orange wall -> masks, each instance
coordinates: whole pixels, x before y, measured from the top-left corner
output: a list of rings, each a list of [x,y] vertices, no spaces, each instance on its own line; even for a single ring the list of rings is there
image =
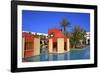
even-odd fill
[[[52,28],[54,29],[49,29],[48,31],[48,35],[50,35],[50,33],[54,33],[54,37],[52,38],[53,40],[53,42],[57,42],[57,38],[64,38],[65,43],[67,40],[67,36],[66,38],[64,34],[60,29],[56,28]]]
[[[23,34],[22,34],[25,39],[25,42],[23,43],[28,42],[26,43],[31,42],[33,43],[32,48],[32,49],[25,50],[24,48],[24,56],[25,58],[34,56],[34,52],[33,54],[34,50],[34,38],[31,34],[23,32]]]
[[[35,54],[33,54],[33,50],[25,50],[24,53],[24,57],[26,58],[31,57]]]

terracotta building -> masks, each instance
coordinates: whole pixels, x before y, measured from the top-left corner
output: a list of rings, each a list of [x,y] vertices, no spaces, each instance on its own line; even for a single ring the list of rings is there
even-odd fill
[[[49,40],[48,38],[49,42],[48,46],[49,50],[49,53],[63,53],[69,51],[70,51],[70,45],[69,38],[65,36],[63,32],[59,29],[57,28],[52,28],[54,29],[49,29],[48,32]]]
[[[65,36],[63,32],[59,29],[57,28],[52,28],[54,29],[49,29],[48,32],[48,38],[44,39],[45,40],[41,39],[39,38],[41,37],[37,37],[33,34],[28,32],[23,32],[22,35],[22,57],[25,58],[31,57],[35,56],[40,55],[41,47],[40,49],[41,44],[40,46],[41,40],[43,41],[47,41],[49,42],[44,45],[45,47],[47,44],[47,48],[50,54],[51,53],[63,53],[69,51],[70,51],[70,45],[69,38]]]
[[[32,57],[33,56],[40,55],[40,38],[36,37],[31,34],[27,32],[23,32],[22,35],[22,49],[23,47],[22,52],[23,52],[22,55],[23,58]]]

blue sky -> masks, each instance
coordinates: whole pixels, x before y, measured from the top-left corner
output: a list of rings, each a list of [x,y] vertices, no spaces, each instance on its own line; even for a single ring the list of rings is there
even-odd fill
[[[22,31],[38,32],[43,33],[48,33],[48,29],[55,28],[61,28],[60,25],[61,20],[64,18],[65,18],[70,22],[71,26],[71,27],[66,30],[70,31],[77,25],[78,25],[83,28],[88,32],[90,31],[90,14],[86,13],[81,13],[67,12],[52,12],[48,11],[50,12],[46,11],[37,11],[23,10],[22,13]]]

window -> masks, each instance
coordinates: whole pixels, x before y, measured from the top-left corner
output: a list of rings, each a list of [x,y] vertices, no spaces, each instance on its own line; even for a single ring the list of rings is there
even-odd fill
[[[28,50],[33,48],[33,43],[31,42],[25,42],[25,50]]]

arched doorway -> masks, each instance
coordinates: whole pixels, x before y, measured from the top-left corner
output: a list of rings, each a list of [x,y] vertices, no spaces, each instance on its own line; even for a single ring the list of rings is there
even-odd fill
[[[57,42],[54,42],[53,45],[53,52],[55,52],[56,54],[57,50]]]

